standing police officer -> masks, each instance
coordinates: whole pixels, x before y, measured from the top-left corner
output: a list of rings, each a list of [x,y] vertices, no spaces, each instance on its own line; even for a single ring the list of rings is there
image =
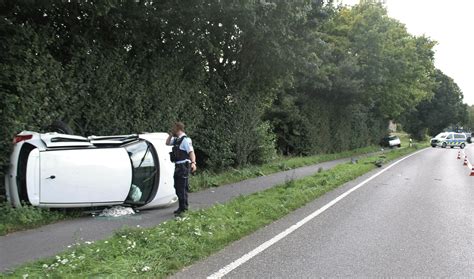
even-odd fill
[[[184,124],[180,122],[176,122],[173,126],[166,142],[167,145],[173,146],[172,151],[170,154],[171,161],[175,163],[174,181],[174,185],[179,204],[179,208],[174,212],[177,216],[188,210],[189,173],[196,171],[196,159],[191,139],[184,133]]]

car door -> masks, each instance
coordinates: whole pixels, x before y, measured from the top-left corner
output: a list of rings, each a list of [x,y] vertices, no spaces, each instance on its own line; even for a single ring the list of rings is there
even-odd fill
[[[454,140],[454,136],[453,134],[449,134],[446,138],[446,141],[448,145],[452,145]]]
[[[453,135],[455,136],[455,141],[456,145],[461,145],[463,142],[464,144],[466,139],[464,135],[465,134],[457,134]]]
[[[44,151],[40,153],[40,204],[45,204],[62,206],[66,207],[114,204],[120,204],[124,202],[128,194],[132,179],[132,170],[129,156],[124,148],[88,148],[84,149],[54,150]]]

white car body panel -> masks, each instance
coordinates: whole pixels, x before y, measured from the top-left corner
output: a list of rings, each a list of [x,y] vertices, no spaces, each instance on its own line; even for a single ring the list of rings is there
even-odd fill
[[[45,151],[40,153],[41,166],[40,177],[40,204],[89,204],[90,206],[102,203],[110,203],[121,204],[126,198],[130,189],[132,178],[132,172],[130,163],[130,159],[125,149],[121,148],[106,148],[102,149],[81,149],[50,151]]]
[[[82,207],[125,204],[131,186],[132,176],[131,160],[125,148],[128,144],[133,144],[133,138],[120,141],[119,137],[134,137],[136,143],[137,139],[145,140],[153,146],[157,154],[158,180],[158,187],[145,205],[134,205],[140,209],[145,209],[169,206],[177,201],[173,182],[174,164],[170,162],[169,155],[171,148],[165,144],[168,135],[164,133],[151,133],[136,135],[112,136],[99,137],[93,136],[88,138],[54,133],[41,134],[29,131],[24,131],[18,135],[31,135],[31,139],[24,140],[15,144],[10,160],[10,167],[6,176],[7,198],[15,207],[21,206],[21,202],[18,192],[17,178],[20,153],[24,144],[30,144],[32,149],[28,156],[28,163],[26,169],[26,185],[28,197],[28,202],[35,206],[64,208],[73,207]],[[152,163],[145,160],[144,165]],[[55,179],[46,179],[54,175]]]
[[[401,142],[399,138],[392,140],[389,141],[389,145],[390,147],[397,146],[401,144]]]
[[[40,205],[40,183],[41,179],[40,174],[40,153],[38,149],[33,149],[30,153],[28,157],[28,166],[26,174],[26,182],[27,188],[28,198],[31,204],[36,206]]]

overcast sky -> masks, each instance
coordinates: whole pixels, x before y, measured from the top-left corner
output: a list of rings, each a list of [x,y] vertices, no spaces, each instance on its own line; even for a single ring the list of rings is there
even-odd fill
[[[415,35],[426,35],[439,43],[435,48],[435,61],[436,67],[440,69],[454,80],[460,87],[464,95],[464,101],[470,105],[474,105],[474,74],[473,70],[474,62],[474,0],[386,0],[386,5],[390,16],[406,24],[408,31]],[[344,3],[351,5],[359,2],[359,0],[343,0]]]

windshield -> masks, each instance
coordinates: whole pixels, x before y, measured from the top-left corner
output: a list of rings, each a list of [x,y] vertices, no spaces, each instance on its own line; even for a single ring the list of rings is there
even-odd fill
[[[133,169],[132,180],[132,184],[126,202],[134,204],[144,204],[147,202],[155,187],[155,183],[158,171],[157,164],[155,163],[155,159],[153,155],[154,151],[151,145],[145,141],[140,141],[140,142],[127,146],[126,149],[129,155]]]
[[[441,133],[439,134],[434,138],[446,138],[447,134],[445,133]]]

